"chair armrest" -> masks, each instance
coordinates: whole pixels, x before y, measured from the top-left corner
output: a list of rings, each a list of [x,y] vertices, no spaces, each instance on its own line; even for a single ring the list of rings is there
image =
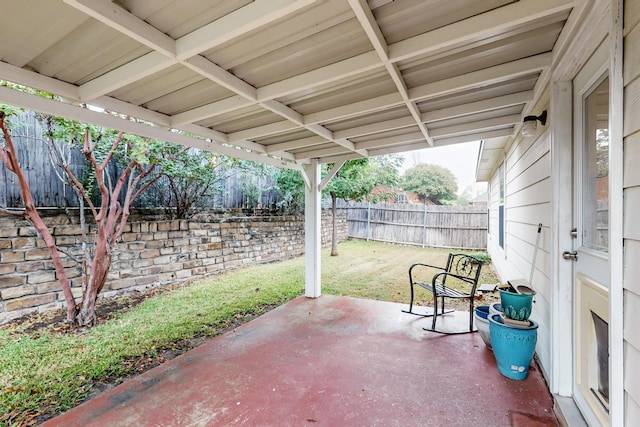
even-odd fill
[[[471,284],[475,287],[477,284],[475,280],[468,277],[463,276],[448,272],[444,271],[446,272],[442,272],[435,274],[432,280],[432,284],[435,285],[438,280],[441,276],[444,276],[442,280],[439,281],[443,283],[444,283],[447,276],[448,277],[453,277]]]
[[[478,281],[473,278],[447,272],[442,272],[434,275],[431,286],[434,297],[439,296],[446,296],[450,298],[473,298],[476,292]],[[447,278],[449,277],[454,278],[462,282],[465,282],[471,285],[471,289],[467,292],[456,288],[456,287],[447,285]]]
[[[409,270],[410,282],[413,283],[413,269],[416,267],[425,267],[434,269],[439,270],[445,272],[446,270],[444,267],[432,265],[421,263],[414,263],[410,266]]]
[[[423,267],[427,267],[436,269],[444,271],[446,271],[446,268],[444,267],[432,265],[421,263],[413,263],[410,267],[409,271],[413,270],[413,268],[419,266]]]

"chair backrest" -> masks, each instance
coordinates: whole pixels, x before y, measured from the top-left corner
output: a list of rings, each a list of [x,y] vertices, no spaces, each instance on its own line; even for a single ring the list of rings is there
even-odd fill
[[[470,255],[461,253],[450,253],[447,262],[447,271],[453,274],[464,278],[473,285],[473,292],[478,284],[479,279],[483,262],[479,259]]]

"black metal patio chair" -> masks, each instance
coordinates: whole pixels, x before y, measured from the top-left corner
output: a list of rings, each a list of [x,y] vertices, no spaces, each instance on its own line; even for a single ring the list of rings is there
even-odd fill
[[[483,261],[467,254],[457,253],[450,253],[444,267],[437,266],[421,263],[415,263],[410,266],[409,273],[411,296],[408,310],[401,310],[404,312],[425,317],[433,317],[431,328],[423,328],[426,330],[446,334],[454,334],[475,332],[473,315],[476,290],[477,289]],[[455,310],[445,308],[445,298],[458,299],[469,299],[469,330],[459,331],[442,331],[436,329],[437,317]],[[424,313],[418,313],[414,311],[415,286],[423,287],[433,295],[433,307]]]

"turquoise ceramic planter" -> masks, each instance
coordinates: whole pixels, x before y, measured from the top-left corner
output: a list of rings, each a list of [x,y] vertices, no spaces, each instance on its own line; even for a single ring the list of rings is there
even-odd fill
[[[500,314],[489,315],[489,330],[492,347],[496,360],[499,372],[505,377],[516,380],[523,380],[527,378],[529,367],[534,354],[537,341],[537,334],[538,324],[534,321],[530,321],[530,327],[522,329],[513,327],[503,324]]]
[[[528,320],[531,314],[533,299],[536,293],[528,294],[522,294],[500,290],[501,304],[502,311],[506,317],[516,320]]]

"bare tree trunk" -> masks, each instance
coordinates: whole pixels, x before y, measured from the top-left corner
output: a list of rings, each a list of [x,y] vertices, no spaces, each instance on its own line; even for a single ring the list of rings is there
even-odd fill
[[[5,113],[0,110],[0,128],[4,136],[5,142],[5,148],[0,150],[0,156],[5,166],[17,176],[19,184],[21,195],[25,209],[24,217],[32,223],[48,248],[56,273],[57,279],[61,284],[67,307],[67,321],[71,323],[74,321],[76,310],[76,305],[71,289],[70,282],[64,269],[63,263],[53,237],[37,211],[29,185],[19,163],[13,142],[5,123]]]
[[[337,226],[337,195],[332,192],[330,193],[332,200],[332,239],[331,256],[338,256]]]
[[[96,320],[95,309],[98,296],[105,284],[110,267],[112,258],[110,253],[108,254],[103,253],[97,254],[103,250],[96,250],[96,255],[90,271],[90,276],[87,288],[83,295],[82,305],[76,317],[76,321],[79,326],[88,327],[93,326]]]

